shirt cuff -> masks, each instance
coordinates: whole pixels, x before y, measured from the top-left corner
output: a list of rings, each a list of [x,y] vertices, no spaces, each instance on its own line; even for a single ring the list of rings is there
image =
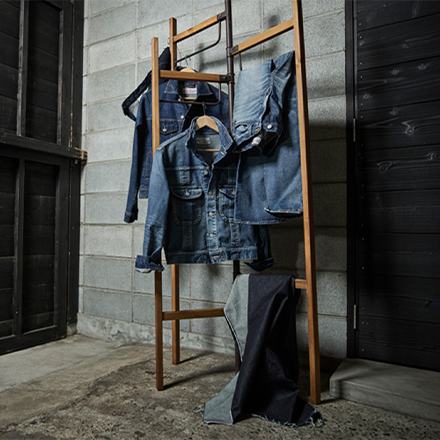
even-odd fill
[[[149,273],[150,272],[154,270],[160,272],[164,271],[164,267],[159,263],[154,262],[150,257],[146,256],[138,255],[136,259],[135,267],[136,271]]]

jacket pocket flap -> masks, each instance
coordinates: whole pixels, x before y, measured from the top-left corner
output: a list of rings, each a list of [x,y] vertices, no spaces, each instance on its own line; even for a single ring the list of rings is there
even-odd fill
[[[234,199],[235,197],[235,187],[221,187],[223,188],[219,188],[220,193],[224,194],[227,197],[231,199]]]
[[[200,198],[202,195],[202,190],[199,186],[198,188],[172,188],[171,190],[172,194],[180,199],[184,200],[188,200]]]
[[[164,135],[167,135],[175,133],[178,131],[178,123],[177,121],[169,120],[160,120],[160,133]]]

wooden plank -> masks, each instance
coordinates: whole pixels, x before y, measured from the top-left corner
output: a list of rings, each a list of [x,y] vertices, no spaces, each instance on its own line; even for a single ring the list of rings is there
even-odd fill
[[[373,192],[363,192],[360,199],[359,226],[361,234],[365,231],[400,233],[440,233],[440,190],[435,191],[395,191]],[[440,186],[440,180],[437,176],[437,185]]]
[[[359,72],[358,77],[358,104],[360,110],[403,105],[435,100],[439,99],[438,92],[440,89],[440,57],[428,58],[395,65],[377,68]]]
[[[185,310],[165,312],[162,313],[163,320],[170,320],[193,319],[198,318],[219,317],[224,316],[223,308],[215,308],[211,309],[205,309]]]
[[[50,111],[43,108],[31,105],[27,105],[27,117],[26,136],[33,138],[50,142],[57,144],[57,130],[58,118],[57,112]]]
[[[370,359],[380,361],[390,362],[390,359],[398,359],[400,363],[408,366],[433,369],[438,371],[440,368],[440,340],[438,336],[440,333],[440,325],[436,324],[421,322],[412,322],[394,319],[387,319],[368,317],[359,317],[359,334],[360,356]]]
[[[59,61],[59,55],[53,55],[41,49],[30,44],[29,47],[29,55],[28,60],[29,76],[33,78],[38,77],[58,85]]]
[[[430,146],[421,146],[406,148],[381,149],[369,150],[365,149],[360,152],[361,158],[359,162],[359,183],[362,191],[418,190],[438,189],[440,176],[440,145],[432,145]]]
[[[0,33],[0,37],[2,42],[0,54],[0,64],[2,64],[15,69],[18,69],[19,65],[19,40],[18,35],[15,37]]]
[[[55,295],[54,290],[54,284],[45,284],[41,285],[35,285],[31,292],[26,292],[31,295],[23,298],[23,317],[30,316],[42,313],[54,312]]]
[[[430,145],[437,145],[440,138],[440,100],[431,102],[402,106],[395,106],[359,112],[357,141],[362,149],[383,149],[399,147]]]
[[[13,278],[15,259],[13,255],[11,256],[0,256],[0,289],[8,289],[14,287],[14,276]]]
[[[29,26],[29,35],[31,39],[33,46],[51,54],[58,57],[59,53],[59,17],[55,27],[50,25],[32,14],[32,5],[31,7],[31,14]]]
[[[55,226],[55,213],[56,201],[55,197],[42,196],[38,195],[39,196],[28,196],[26,199],[25,210],[24,214],[26,223],[29,225],[48,225]]]
[[[10,288],[6,289],[0,289],[0,321],[12,320],[12,306],[13,288]]]
[[[160,79],[167,79],[186,80],[190,80],[208,82],[227,82],[227,75],[222,75],[205,73],[195,72],[189,72],[172,71],[160,70],[158,74]]]
[[[34,21],[45,23],[58,31],[59,27],[60,19],[61,5],[62,4],[58,3],[58,7],[53,4],[47,1],[42,1],[38,2],[31,2],[32,6],[31,7],[32,16]]]
[[[28,88],[28,105],[34,107],[42,108],[54,112],[58,112],[58,85],[52,82],[50,82],[38,77],[33,77],[32,83]]]
[[[20,10],[20,3],[18,2],[10,3],[2,1],[0,9],[0,20],[1,26],[0,34],[0,41],[4,42],[2,33],[13,37],[18,39],[19,32]]]
[[[231,55],[236,55],[252,48],[262,43],[282,34],[283,33],[292,29],[294,25],[294,20],[290,19],[259,34],[241,43],[233,48]]]
[[[184,40],[199,33],[200,32],[209,28],[219,23],[225,19],[224,12],[208,19],[200,23],[193,27],[189,28],[183,32],[180,33],[174,36],[173,40],[175,44],[176,43]]]
[[[392,66],[397,63],[437,56],[440,42],[440,14],[436,14],[403,22],[359,32],[357,42],[358,70],[362,70],[384,66]]]
[[[24,231],[24,251],[26,255],[55,255],[55,227],[51,225],[31,225],[25,224]]]
[[[295,62],[298,108],[298,114],[302,183],[303,207],[303,219],[307,292],[308,336],[310,379],[310,395],[312,404],[321,404],[320,360],[318,316],[316,272],[315,241],[312,180],[308,105],[306,75],[305,54],[302,8],[301,0],[292,0],[295,53]]]
[[[360,273],[366,273],[374,275],[378,274],[433,278],[440,278],[440,234],[402,234],[380,233],[365,233],[359,237],[359,267]]]
[[[14,255],[14,231],[15,227],[14,224],[10,225],[4,225],[3,223],[0,227],[0,257],[6,257]]]
[[[171,293],[172,311],[176,312],[180,310],[180,280],[179,265],[171,265]],[[180,324],[179,320],[173,320],[172,325],[172,361],[174,365],[180,364]]]
[[[15,193],[6,193],[0,192],[0,227],[14,225],[15,209]],[[0,233],[1,238],[2,233]]]
[[[440,12],[440,2],[427,0],[419,1],[405,1],[385,0],[381,1],[361,0],[357,0],[357,25],[359,30],[363,30],[409,20]]]
[[[15,101],[17,100],[18,86],[18,69],[7,66],[0,64],[0,78],[2,79],[0,82],[0,95],[11,99]],[[6,110],[2,109],[2,112]]]
[[[370,276],[366,274],[362,274],[359,278],[359,314],[363,316],[374,316],[380,318],[387,318],[392,319],[398,317],[403,320],[438,323],[438,317],[440,314],[440,278],[423,278],[403,276],[402,277],[396,276],[380,275]]]
[[[0,95],[0,128],[15,133],[16,129],[17,104],[17,100],[1,96]],[[0,138],[3,134],[0,131]]]
[[[54,282],[54,276],[55,260],[53,255],[25,255],[23,259],[23,284],[26,288],[27,292],[31,290],[33,285],[46,284],[50,284]]]
[[[18,83],[17,106],[17,127],[16,132],[18,136],[26,136],[27,110],[27,94],[28,76],[29,46],[28,30],[29,20],[29,2],[21,0],[20,21],[19,48],[19,53],[18,66],[19,70]]]
[[[76,148],[72,148],[66,145],[57,145],[51,142],[36,139],[26,138],[9,133],[0,131],[0,145],[3,155],[16,156],[17,154],[17,149],[28,150],[34,154],[45,153],[49,154],[53,158],[59,159],[59,157],[66,157],[83,161],[87,159],[87,151]],[[2,98],[0,96],[0,104]],[[1,111],[0,113],[0,121],[1,119]]]
[[[27,198],[31,196],[39,196],[56,197],[56,185],[58,173],[58,167],[53,165],[28,161],[26,163],[26,170],[25,193]],[[30,202],[35,204],[35,201]]]
[[[28,332],[46,328],[54,325],[54,312],[47,312],[49,313],[44,313],[36,315],[31,316],[23,317],[23,334]]]

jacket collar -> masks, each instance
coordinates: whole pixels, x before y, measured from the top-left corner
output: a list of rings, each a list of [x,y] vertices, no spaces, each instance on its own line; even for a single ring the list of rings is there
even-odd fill
[[[216,98],[214,93],[208,84],[204,82],[199,81],[196,86],[197,88],[197,97],[203,96]],[[169,80],[165,88],[164,93],[167,94],[173,95],[176,97],[180,97],[179,90],[179,80]]]

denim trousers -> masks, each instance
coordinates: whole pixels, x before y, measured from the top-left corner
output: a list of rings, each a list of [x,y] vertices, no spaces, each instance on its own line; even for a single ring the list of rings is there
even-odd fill
[[[240,72],[237,81],[234,104],[233,135],[237,145],[234,152],[239,154],[237,173],[237,186],[234,221],[244,224],[270,224],[283,222],[287,218],[295,217],[301,215],[303,210],[297,98],[295,72],[294,52],[289,52],[277,58]]]

